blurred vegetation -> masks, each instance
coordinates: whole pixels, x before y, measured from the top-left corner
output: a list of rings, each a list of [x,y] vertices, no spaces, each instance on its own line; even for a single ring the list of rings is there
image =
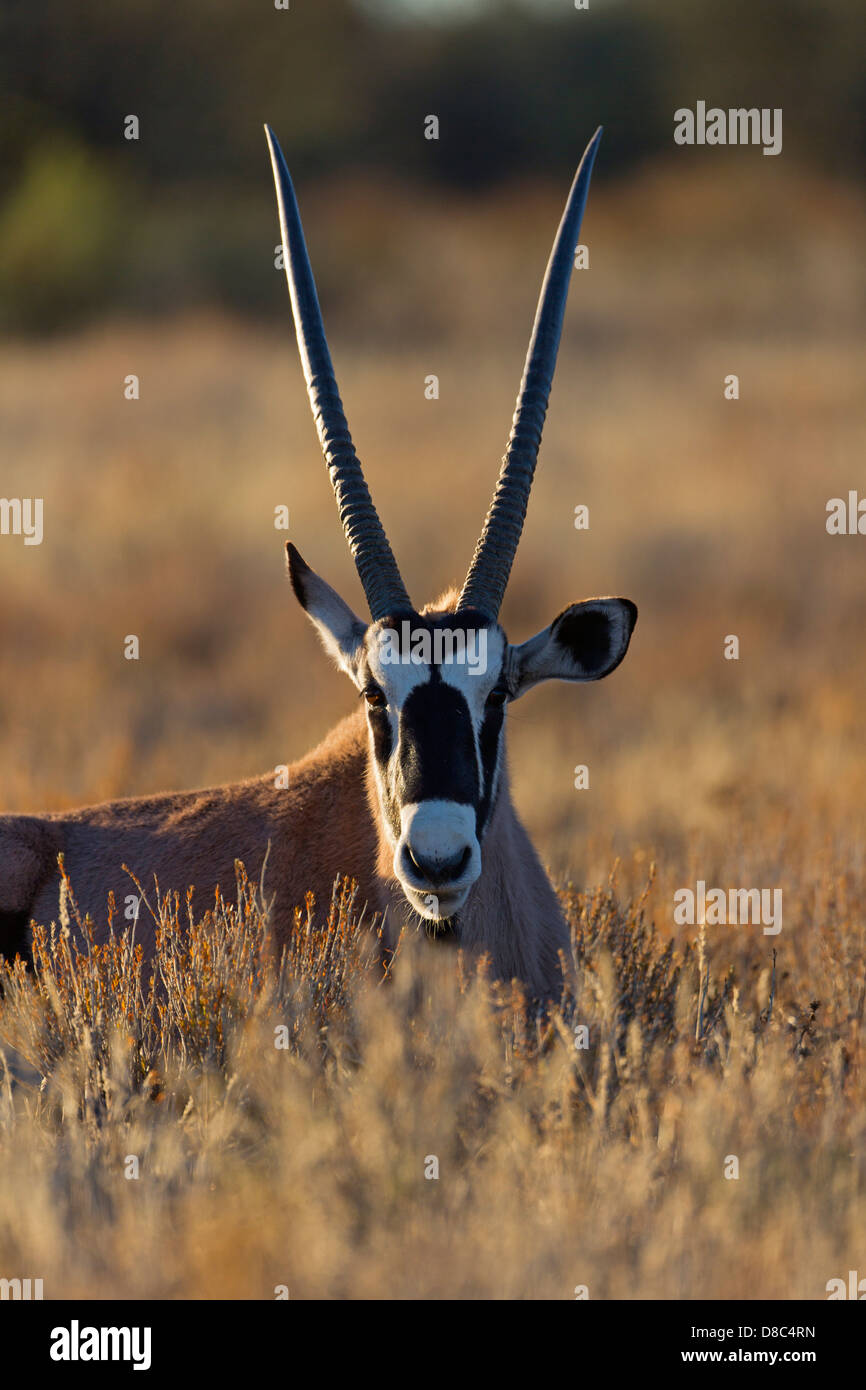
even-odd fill
[[[731,0],[722,7],[696,6],[689,0],[593,0],[589,11],[540,3],[469,5],[462,20],[453,4],[426,21],[418,7],[381,0],[293,0],[289,10],[244,6],[236,0],[134,0],[114,10],[95,0],[68,6],[5,0],[0,27],[0,66],[5,108],[0,140],[0,328],[42,330],[111,308],[138,313],[212,302],[243,312],[277,312],[271,276],[276,229],[261,127],[268,119],[280,135],[295,176],[305,184],[358,170],[436,189],[470,190],[528,176],[566,178],[592,129],[601,121],[608,131],[600,178],[616,177],[659,155],[673,156],[673,111],[701,99],[717,104],[784,108],[784,160],[859,177],[866,148],[866,33],[860,0],[825,0],[819,10],[801,0]],[[441,118],[440,140],[425,141],[422,121],[431,112]],[[138,141],[124,139],[124,118],[133,113],[141,120]]]

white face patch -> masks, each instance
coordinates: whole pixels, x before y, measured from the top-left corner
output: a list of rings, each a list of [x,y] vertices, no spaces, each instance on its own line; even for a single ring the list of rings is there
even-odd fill
[[[483,651],[484,661],[443,662],[438,668],[441,679],[459,690],[465,696],[477,730],[482,719],[486,700],[499,677],[507,644],[503,632],[497,628],[485,629],[487,641],[477,643],[475,653],[479,658]]]
[[[441,662],[432,663],[411,658],[422,650],[420,642],[412,641],[410,624],[403,627],[410,628],[408,644],[399,632],[400,642],[395,641],[387,624],[376,625],[369,630],[366,640],[366,655],[372,678],[387,696],[389,707],[398,710],[402,708],[411,690],[431,680],[431,664],[435,666],[441,679],[464,694],[475,724],[480,723],[486,699],[500,675],[507,644],[504,634],[497,626],[472,630],[466,637],[461,655],[456,641],[442,643],[446,656]],[[429,635],[419,624],[418,634]],[[450,649],[452,660],[446,657]]]
[[[411,690],[421,684],[428,682],[431,674],[429,665],[393,660],[390,644],[379,642],[379,634],[382,629],[377,626],[371,629],[367,636],[366,645],[367,660],[372,678],[385,693],[390,707],[396,710],[402,708]]]

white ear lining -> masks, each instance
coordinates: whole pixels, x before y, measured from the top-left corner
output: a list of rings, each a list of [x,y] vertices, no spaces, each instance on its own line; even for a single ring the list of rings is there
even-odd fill
[[[513,647],[510,665],[514,698],[541,682],[550,679],[586,682],[602,678],[614,669],[625,655],[636,618],[636,607],[627,600],[612,598],[588,600],[570,605],[551,624],[524,643]],[[581,660],[579,624],[595,617],[605,619],[609,631],[608,656],[597,650],[594,664]],[[574,645],[570,645],[568,627],[572,622],[575,626]],[[592,635],[590,630],[587,656],[592,657]]]
[[[357,683],[357,658],[363,649],[366,625],[331,586],[302,561],[299,556],[291,555],[290,560],[290,575],[296,596],[316,629],[325,649],[335,662]]]

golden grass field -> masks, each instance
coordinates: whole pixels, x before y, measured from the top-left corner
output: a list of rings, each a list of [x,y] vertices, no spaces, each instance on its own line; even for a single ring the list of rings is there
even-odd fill
[[[533,691],[508,716],[515,801],[565,897],[579,957],[577,1004],[541,1027],[452,956],[405,939],[388,985],[381,985],[345,903],[323,938],[303,934],[282,978],[259,956],[266,923],[248,894],[185,937],[166,922],[161,968],[171,983],[162,1015],[130,957],[73,959],[66,938],[46,939],[35,975],[7,981],[1,1007],[0,1276],[44,1277],[46,1297],[270,1298],[284,1284],[292,1297],[569,1298],[584,1284],[592,1298],[825,1298],[826,1280],[866,1267],[866,1109],[864,1093],[866,706],[866,537],[826,535],[826,501],[866,484],[864,200],[847,188],[749,164],[744,150],[736,164],[657,169],[591,198],[584,230],[592,268],[576,273],[536,485],[502,620],[513,641],[532,635],[572,599],[605,592],[632,597],[641,612],[627,661],[607,682]],[[280,332],[204,313],[181,320],[99,324],[49,341],[0,342],[1,495],[45,497],[44,545],[0,536],[0,811],[31,811],[246,777],[301,756],[352,703],[350,685],[329,666],[287,584],[273,508],[285,502],[300,552],[359,608],[361,600],[310,421],[288,315]],[[342,394],[373,494],[417,603],[463,578],[496,475],[561,190],[529,187],[482,202],[412,200],[391,184],[350,187],[346,227],[334,215],[334,189],[301,198]],[[775,938],[757,928],[676,928],[672,893],[699,880],[728,887],[781,887],[785,926]],[[140,636],[141,661],[123,660],[125,634]],[[123,377],[140,375],[141,400],[123,400]],[[590,1049],[574,1050],[573,1022],[590,1026]],[[740,636],[740,661],[723,660],[725,635]],[[738,373],[741,399],[724,400],[723,378]],[[440,400],[424,400],[426,374],[440,375]],[[572,786],[577,763],[590,766],[590,790]],[[590,530],[573,529],[578,503],[590,506]],[[124,1180],[127,1154],[140,1156],[140,1179]],[[424,1179],[426,1155],[439,1157],[439,1180]],[[740,1179],[724,1179],[729,1154],[739,1156]],[[289,1026],[289,1047],[273,1047],[278,1023]]]

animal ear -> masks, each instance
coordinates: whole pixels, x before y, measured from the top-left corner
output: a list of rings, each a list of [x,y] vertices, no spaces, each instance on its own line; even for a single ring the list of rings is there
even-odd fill
[[[600,679],[615,669],[625,655],[637,616],[636,606],[628,600],[617,598],[599,598],[571,604],[546,628],[524,643],[511,649],[511,685],[514,699],[539,682],[550,679],[588,681]]]
[[[349,607],[336,591],[307,565],[294,545],[287,541],[287,571],[295,595],[316,628],[326,649],[336,662],[353,680],[357,682],[357,658],[363,651],[366,625]]]

